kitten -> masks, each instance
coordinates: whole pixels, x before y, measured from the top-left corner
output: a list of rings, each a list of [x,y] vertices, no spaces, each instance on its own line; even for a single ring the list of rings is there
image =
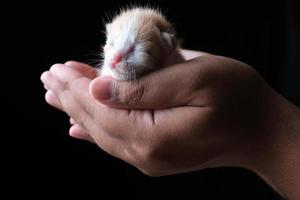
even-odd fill
[[[159,11],[151,8],[145,8],[138,7],[124,10],[113,19],[111,23],[106,24],[106,43],[104,47],[104,58],[103,65],[100,72],[102,76],[107,75],[119,80],[134,80],[152,71],[174,64],[181,62],[184,60],[179,51],[179,42],[175,35],[175,32],[173,27]]]

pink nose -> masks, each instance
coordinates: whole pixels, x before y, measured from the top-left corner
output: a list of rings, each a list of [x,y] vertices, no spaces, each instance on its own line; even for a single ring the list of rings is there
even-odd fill
[[[122,60],[122,54],[119,53],[115,55],[112,60],[112,68],[115,68],[118,63]]]

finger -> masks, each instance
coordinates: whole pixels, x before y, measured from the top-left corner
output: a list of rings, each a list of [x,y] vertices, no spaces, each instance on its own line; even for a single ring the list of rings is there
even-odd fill
[[[88,141],[92,143],[96,143],[100,148],[109,154],[116,157],[126,161],[127,160],[129,160],[128,156],[125,152],[124,154],[124,149],[120,141],[106,135],[107,134],[102,134],[98,132],[98,134],[92,135],[91,135],[84,130],[80,125],[76,124],[74,124],[69,130],[69,135],[72,137],[79,139]]]
[[[56,94],[64,108],[70,106],[69,111],[70,112],[74,110],[79,110],[75,109],[76,105],[80,108],[84,110],[86,114],[91,115],[92,113],[95,101],[91,98],[88,92],[89,85],[91,80],[81,74],[76,70],[72,69],[72,68],[62,64],[55,64],[50,68],[50,72],[60,81],[61,86],[55,90],[51,90]],[[78,116],[78,113],[71,113],[77,116]],[[73,119],[77,120],[76,118]],[[69,102],[74,102],[72,103]]]
[[[56,64],[52,65],[49,71],[53,74],[52,75],[59,79],[62,83],[66,83],[64,85],[64,87],[68,87],[68,83],[72,80],[77,79],[83,77],[84,77],[80,72],[67,66],[68,65],[60,64]]]
[[[108,76],[104,76],[102,77],[96,78],[96,79],[92,81],[89,87],[89,90],[92,97],[102,102],[107,102],[112,101],[113,97],[113,89],[114,81],[112,77]]]
[[[106,138],[114,138],[118,139],[126,137],[124,132],[130,132],[134,130],[141,130],[145,128],[144,124],[138,124],[136,118],[139,118],[135,115],[129,115],[127,110],[123,110],[111,108],[105,105],[97,103],[90,95],[88,89],[90,84],[90,80],[84,79],[79,79],[81,80],[74,83],[68,83],[69,87],[67,90],[72,97],[70,100],[68,96],[62,97],[61,101],[64,106],[64,108],[67,112],[73,119],[76,123],[77,123],[93,137],[99,137],[99,141],[104,141],[102,145],[106,146],[109,139]],[[72,109],[80,109],[84,111],[78,111],[72,112]],[[76,105],[69,105],[71,104],[78,104]],[[99,126],[101,128],[99,131]]]
[[[50,92],[50,96],[47,96],[46,99],[49,104],[62,110],[66,112],[69,116],[73,117],[77,121],[82,123],[82,121],[89,121],[90,117],[90,112],[91,108],[87,107],[88,103],[84,104],[83,105],[82,101],[89,101],[85,97],[87,96],[88,99],[90,99],[88,92],[88,87],[90,79],[81,79],[82,76],[77,72],[66,66],[60,65],[56,65],[56,67],[62,66],[60,67],[62,68],[53,70],[55,74],[54,75],[49,71],[43,73],[41,77],[42,82],[50,89],[53,95]],[[60,69],[69,68],[69,70],[74,72],[70,72]],[[84,88],[84,82],[82,86],[81,84],[82,81],[85,81],[86,88]],[[85,95],[83,94],[82,90],[86,90]],[[70,77],[67,76],[66,73],[69,73]],[[59,80],[61,79],[66,79],[63,81]],[[56,97],[57,101],[52,97]],[[71,93],[70,88],[73,88]],[[69,89],[69,85],[73,85],[70,87]]]
[[[91,136],[81,128],[78,124],[74,124],[74,126],[73,124],[69,130],[69,135],[72,137],[79,139],[88,141],[92,143],[96,143],[95,142]]]
[[[45,95],[45,99],[47,103],[56,108],[62,111],[63,111],[62,105],[61,104],[59,100],[54,94],[51,90],[48,90]]]
[[[108,107],[104,105],[97,103],[90,95],[88,90],[91,80],[81,75],[75,70],[65,65],[60,64],[56,64],[51,67],[52,76],[54,77],[52,81],[57,81],[64,86],[58,86],[53,90],[50,86],[50,88],[60,101],[64,111],[71,117],[80,125],[83,130],[93,136],[100,137],[105,146],[107,139],[103,139],[103,138],[112,136],[103,136],[109,132],[114,132],[122,124],[128,123],[127,118],[123,118],[123,123],[117,124],[119,126],[115,127],[112,123],[113,119],[117,119],[116,115],[121,116],[119,112],[115,112],[109,111]],[[95,118],[101,122],[96,122],[95,122]],[[102,123],[101,126],[97,123]],[[102,128],[99,131],[99,126]]]
[[[206,73],[200,65],[208,65],[204,56],[198,58],[183,62],[166,68],[153,73],[134,81],[114,81],[113,79],[106,77],[98,77],[91,81],[90,90],[91,96],[102,103],[112,107],[123,108],[146,109],[156,108],[158,109],[184,105],[199,106],[203,105],[201,101],[194,101],[195,93],[198,90],[202,87],[204,87],[203,82]]]
[[[58,79],[54,76],[53,75],[50,71],[47,71],[43,73],[40,78],[43,83],[48,90],[52,90],[52,92],[57,91],[63,91],[65,86],[64,85],[66,84],[64,84]]]
[[[86,64],[74,61],[68,61],[64,64],[66,65],[73,68],[74,69],[75,69],[81,73],[83,75],[91,79],[93,79],[97,76],[98,70]]]
[[[127,111],[122,111],[108,108],[107,105],[99,104],[90,96],[89,92],[89,88],[91,80],[86,77],[82,76],[79,72],[65,65],[61,64],[56,64],[51,67],[49,76],[51,80],[56,87],[49,86],[51,90],[59,100],[63,108],[80,126],[84,126],[88,129],[96,129],[96,123],[93,122],[95,118],[102,122],[104,127],[110,124],[115,120],[119,120],[119,123],[116,122],[117,126],[127,124],[128,122],[128,118],[126,118],[128,115]],[[57,85],[63,85],[61,86],[56,86]],[[46,80],[45,82],[50,81]]]
[[[42,78],[44,82],[51,90],[61,103],[63,109],[69,116],[75,120],[77,125],[72,128],[70,134],[76,137],[81,137],[87,139],[83,132],[88,134],[93,138],[101,148],[112,155],[120,158],[124,158],[124,149],[122,145],[123,141],[115,135],[121,135],[121,133],[127,132],[127,127],[129,132],[135,128],[133,121],[129,121],[135,118],[129,119],[127,110],[119,110],[110,108],[103,104],[99,104],[90,96],[89,91],[90,79],[83,76],[75,70],[65,65],[56,65],[56,67],[52,67],[50,73],[49,71],[47,76]],[[78,124],[83,131],[78,131]],[[48,83],[50,78],[52,83]]]

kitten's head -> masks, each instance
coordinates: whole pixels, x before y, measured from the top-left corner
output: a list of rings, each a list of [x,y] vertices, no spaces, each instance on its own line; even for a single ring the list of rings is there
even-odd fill
[[[114,18],[112,22],[106,25],[106,43],[104,47],[104,70],[118,80],[129,80],[137,78],[146,73],[159,68],[167,57],[178,45],[174,35],[174,31],[170,23],[157,11],[153,9],[143,8],[135,8],[124,11],[122,11],[121,14]]]

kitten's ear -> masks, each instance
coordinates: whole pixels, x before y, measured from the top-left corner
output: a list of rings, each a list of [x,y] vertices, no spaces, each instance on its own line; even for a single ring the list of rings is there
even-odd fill
[[[111,29],[111,23],[107,23],[106,26],[106,33],[109,33]]]
[[[171,49],[175,47],[176,45],[175,39],[174,36],[175,38],[174,34],[173,34],[166,32],[161,32],[161,35],[162,39],[168,48],[172,48]]]

